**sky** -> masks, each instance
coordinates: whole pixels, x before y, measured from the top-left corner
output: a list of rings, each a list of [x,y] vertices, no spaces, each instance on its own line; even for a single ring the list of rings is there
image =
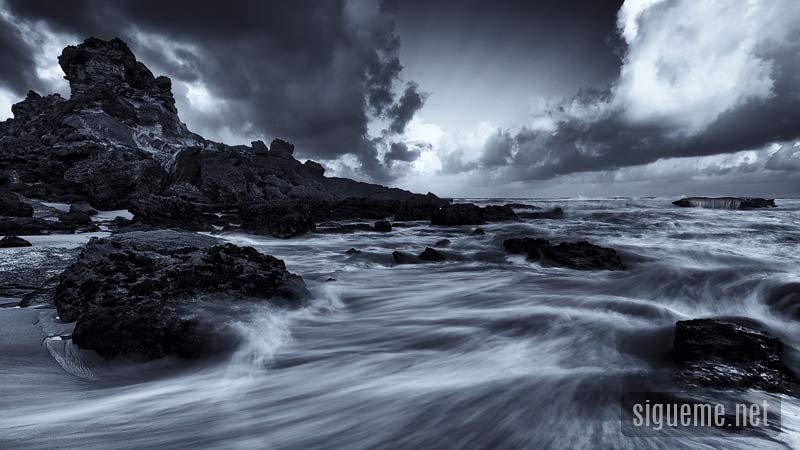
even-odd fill
[[[170,76],[181,119],[194,131],[212,140],[234,144],[279,137],[295,143],[297,158],[319,160],[332,174],[451,197],[650,196],[705,195],[800,196],[800,3],[795,0],[697,0],[538,1],[344,0],[283,2],[230,0],[224,3],[202,1],[0,0],[0,120],[11,116],[10,107],[29,91],[69,93],[56,57],[66,45],[76,45],[88,37],[121,37],[155,74]]]

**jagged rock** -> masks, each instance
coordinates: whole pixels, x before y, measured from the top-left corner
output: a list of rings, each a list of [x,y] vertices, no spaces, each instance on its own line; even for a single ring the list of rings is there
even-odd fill
[[[33,217],[34,210],[32,206],[22,201],[15,193],[0,188],[0,215],[4,216],[21,217]]]
[[[550,210],[545,211],[527,212],[522,212],[517,215],[523,219],[563,219],[565,216],[563,209],[559,207],[557,207]]]
[[[161,231],[126,233],[103,239],[92,239],[82,251],[77,261],[60,276],[54,299],[60,317],[65,322],[77,321],[72,338],[74,343],[83,349],[92,349],[105,358],[128,357],[151,359],[167,356],[198,357],[229,349],[236,343],[237,336],[229,326],[229,320],[235,317],[237,307],[259,302],[292,307],[299,305],[308,294],[301,278],[288,272],[282,261],[251,248],[225,244],[208,236],[167,230]]]
[[[242,209],[242,229],[259,234],[267,234],[282,238],[288,238],[307,233],[316,229],[316,224],[313,214],[308,205],[300,204],[296,202],[274,202],[248,205]]]
[[[391,222],[384,220],[383,220],[375,222],[373,227],[373,231],[382,232],[391,232],[392,230],[392,226]]]
[[[397,209],[394,215],[394,220],[403,221],[430,220],[432,214],[440,208],[449,204],[447,200],[441,199],[429,192],[424,196],[419,196],[411,198],[403,202],[401,206]]]
[[[486,234],[484,229],[482,228],[477,228],[473,230],[472,235],[481,236],[485,235]]]
[[[621,259],[614,249],[598,246],[585,241],[575,242],[565,242],[553,245],[546,239],[525,237],[527,238],[514,238],[503,241],[503,245],[507,252],[514,253],[526,253],[528,259],[539,261],[544,265],[570,268],[580,270],[621,270],[626,269]]]
[[[324,176],[325,171],[324,167],[320,164],[312,160],[308,160],[303,163],[303,168],[306,174],[313,176],[320,177]]]
[[[424,251],[417,258],[424,261],[432,261],[436,262],[443,261],[447,258],[443,254],[427,246]]]
[[[253,141],[250,143],[254,153],[261,156],[267,156],[269,153],[269,149],[263,141],[259,140],[255,141]]]
[[[20,238],[16,236],[4,236],[0,241],[0,248],[29,247],[33,245],[28,241],[24,239]]]
[[[187,201],[177,197],[165,197],[151,194],[147,194],[134,199],[129,207],[130,211],[134,216],[134,220],[141,223],[166,227],[174,227],[197,231],[205,231],[213,229],[206,214],[207,210],[205,205]]]
[[[279,158],[292,159],[294,150],[294,146],[290,143],[280,139],[274,139],[270,145],[270,155]]]
[[[398,251],[394,251],[392,254],[394,260],[396,264],[418,264],[423,262],[415,256],[402,252]]]
[[[694,207],[718,209],[743,209],[766,208],[771,208],[776,207],[774,199],[734,197],[688,197],[672,202],[674,205],[684,207]]]
[[[436,248],[437,247],[446,247],[450,245],[451,243],[452,242],[448,239],[442,239],[434,244]]]
[[[361,253],[361,251],[354,248],[349,248],[345,253],[345,254],[350,255],[354,255],[360,253]]]
[[[740,318],[715,318],[680,321],[676,323],[672,354],[673,358],[682,368],[677,376],[678,380],[692,386],[699,386],[720,389],[756,389],[793,395],[800,393],[797,377],[792,373],[783,361],[783,343],[751,320]]]
[[[481,208],[474,204],[467,203],[463,204],[455,204],[444,206],[430,214],[432,225],[480,225],[489,222],[498,221],[513,220],[519,218],[511,207],[491,205]]]

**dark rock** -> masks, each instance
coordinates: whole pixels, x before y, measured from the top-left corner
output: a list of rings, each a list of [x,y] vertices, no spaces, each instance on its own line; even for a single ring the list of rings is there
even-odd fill
[[[541,253],[542,250],[551,246],[550,241],[540,238],[523,237],[525,238],[513,238],[504,240],[503,245],[506,252],[518,254],[528,254],[533,252],[537,252]]]
[[[77,212],[83,213],[89,216],[95,216],[99,214],[97,210],[87,203],[79,203],[70,205],[69,211],[70,213]]]
[[[228,324],[236,315],[237,307],[262,302],[285,306],[299,306],[307,294],[301,278],[286,271],[284,262],[249,247],[239,247],[202,235],[172,231],[154,231],[119,234],[107,239],[92,239],[82,251],[77,261],[61,274],[54,300],[60,317],[65,322],[77,321],[72,341],[81,348],[92,349],[105,358],[124,356],[151,359],[167,356],[198,357],[230,349],[238,339]]]
[[[80,226],[89,224],[93,223],[91,217],[85,212],[71,207],[68,212],[59,214],[59,220],[65,223],[73,225],[77,227]]]
[[[486,234],[484,229],[482,228],[477,228],[473,230],[472,235],[481,236]]]
[[[391,222],[383,220],[375,222],[375,223],[373,227],[373,230],[379,232],[388,232],[392,231],[392,226]]]
[[[75,224],[68,223],[60,221],[54,221],[31,217],[6,217],[0,216],[0,235],[40,235],[72,233],[79,231]],[[91,225],[88,230],[94,229]]]
[[[518,214],[519,217],[525,219],[563,219],[565,216],[563,209],[559,207],[557,207],[547,211],[527,212],[523,212]]]
[[[146,194],[137,198],[132,201],[129,209],[134,216],[134,221],[164,227],[174,227],[197,231],[205,231],[213,229],[206,215],[206,205],[195,203],[176,197],[167,197],[150,194]]]
[[[443,254],[427,246],[424,251],[417,258],[424,261],[433,261],[437,262],[445,260],[447,258]]]
[[[361,253],[361,251],[354,248],[350,248],[344,253],[348,255],[352,255],[356,254]]]
[[[598,246],[585,241],[571,243],[565,242],[555,245],[544,239],[543,238],[513,238],[504,241],[503,245],[507,252],[514,253],[527,253],[528,259],[539,261],[544,265],[570,268],[580,270],[624,270],[625,266],[614,249]]]
[[[315,231],[322,234],[352,234],[356,232],[365,231],[372,231],[373,227],[366,223],[354,223],[352,224],[340,224],[328,226],[321,226],[317,227]]]
[[[316,223],[312,212],[307,205],[297,202],[274,202],[248,205],[241,210],[242,218],[242,228],[248,231],[261,234],[267,234],[281,238],[288,238],[307,233],[316,229]]]
[[[435,243],[435,247],[446,247],[450,245],[451,243],[452,242],[448,239],[443,239]]]
[[[676,377],[687,385],[709,387],[719,389],[755,389],[796,395],[800,392],[797,378],[788,368],[783,360],[783,343],[751,320],[736,318],[682,320],[676,323],[672,354],[674,361],[683,367]]]
[[[254,153],[261,156],[267,156],[269,152],[269,149],[263,141],[259,140],[255,141],[253,141],[250,143]]]
[[[396,264],[418,264],[423,262],[415,256],[403,252],[397,251],[393,251],[392,255]]]
[[[520,209],[537,210],[542,208],[532,205],[525,204],[519,203],[509,203],[504,205],[504,206],[509,207],[515,209]]]
[[[394,214],[394,220],[403,221],[430,220],[432,214],[440,208],[449,204],[447,200],[441,199],[430,192],[424,196],[419,196],[408,199],[398,208]]]
[[[487,222],[492,222],[514,220],[519,218],[512,208],[506,205],[501,206],[493,205],[488,205],[482,209],[483,220]]]
[[[311,176],[320,177],[324,176],[325,170],[323,166],[317,162],[312,160],[308,160],[303,163],[303,168],[306,174]]]
[[[453,204],[442,207],[431,214],[431,224],[436,225],[476,225],[485,223],[481,208],[473,204]]]
[[[718,209],[743,209],[766,208],[772,208],[776,207],[774,199],[736,197],[690,197],[674,201],[671,204],[682,207],[694,207]]]
[[[270,155],[274,157],[281,158],[291,159],[293,156],[294,146],[288,142],[280,139],[274,139],[270,145]]]
[[[4,216],[21,217],[33,217],[34,210],[32,206],[22,201],[17,194],[4,189],[0,189],[0,215]]]
[[[30,242],[24,239],[20,238],[16,236],[4,236],[0,241],[0,248],[28,247],[33,246]]]

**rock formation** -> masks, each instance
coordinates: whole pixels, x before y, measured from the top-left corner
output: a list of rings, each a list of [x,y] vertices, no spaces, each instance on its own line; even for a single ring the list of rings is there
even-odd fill
[[[733,210],[740,209],[771,208],[776,207],[774,199],[733,197],[689,197],[672,202],[674,205],[684,207],[695,207],[715,209],[729,209]]]
[[[580,270],[622,270],[626,267],[617,253],[614,249],[598,246],[585,241],[575,242],[563,242],[553,246],[550,241],[540,238],[525,237],[508,239],[502,243],[507,252],[527,254],[529,260],[539,261],[544,265],[562,267]]]

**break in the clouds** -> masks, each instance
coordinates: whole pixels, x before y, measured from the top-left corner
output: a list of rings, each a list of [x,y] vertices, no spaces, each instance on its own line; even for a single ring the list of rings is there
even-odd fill
[[[745,150],[770,149],[769,144],[791,141],[800,136],[800,57],[800,4],[791,0],[780,1],[718,2],[640,0],[625,2],[618,15],[619,32],[627,44],[618,79],[606,90],[583,90],[567,100],[543,102],[531,118],[531,123],[515,132],[499,131],[488,139],[475,163],[478,170],[508,180],[543,180],[584,172],[607,172],[628,167],[645,165],[670,158],[733,154]],[[796,152],[787,147],[784,153],[772,155],[770,164],[758,166],[763,169],[796,170]],[[450,167],[471,168],[467,163]]]
[[[797,194],[800,187],[800,114],[800,4],[794,0],[715,1],[673,0],[494,2],[359,0],[283,2],[231,1],[221,7],[215,2],[74,0],[59,2],[0,0],[0,110],[5,111],[29,89],[67,92],[55,59],[62,48],[90,36],[123,38],[155,73],[171,76],[180,113],[191,129],[212,139],[235,143],[281,136],[294,142],[299,156],[322,160],[331,172],[450,195],[572,195],[588,192],[659,194],[677,185],[695,188],[692,194],[729,193],[746,184],[751,194]]]

